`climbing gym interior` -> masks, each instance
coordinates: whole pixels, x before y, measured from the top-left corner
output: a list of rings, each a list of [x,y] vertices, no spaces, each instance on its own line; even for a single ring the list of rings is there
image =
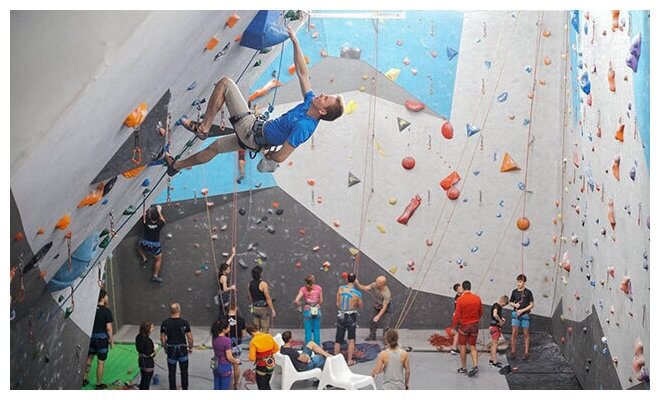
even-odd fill
[[[388,328],[397,330],[411,362],[410,389],[650,389],[650,10],[417,11],[411,10],[367,11],[226,10],[212,11],[11,11],[10,258],[10,389],[131,389],[141,381],[134,341],[142,321],[153,321],[156,365],[151,389],[168,389],[166,351],[160,347],[159,328],[177,302],[195,337],[195,351],[190,356],[190,389],[213,389],[211,325],[217,320],[220,305],[218,273],[235,248],[229,271],[230,297],[248,323],[252,320],[248,286],[254,266],[261,266],[277,315],[270,318],[272,335],[291,329],[297,342],[303,341],[303,316],[294,301],[310,273],[324,290],[319,344],[331,352],[337,323],[337,291],[353,272],[363,286],[384,275],[391,293]],[[341,95],[344,114],[334,121],[321,120],[313,134],[278,164],[253,150],[223,152],[205,163],[168,175],[167,154],[180,161],[220,140],[233,139],[240,124],[225,106],[217,112],[209,138],[188,129],[206,118],[214,89],[224,76],[234,81],[252,111],[271,124],[304,100],[288,27],[296,34],[314,95]],[[478,348],[480,373],[469,377],[456,373],[461,364],[453,349],[454,284],[467,281],[482,303]],[[518,358],[513,357],[511,343],[513,307],[505,303],[503,331],[496,356],[503,369],[489,368],[491,306],[514,291],[521,273],[532,296],[529,357],[522,357],[523,336],[518,337]],[[88,376],[85,369],[100,290],[108,292],[115,346],[109,350],[102,382],[96,382],[96,358]],[[366,342],[375,298],[373,290],[362,290],[364,306],[358,317],[354,374],[369,376],[383,345],[380,328],[376,341]],[[160,271],[155,271],[152,255],[144,263],[136,247],[144,233],[144,217],[157,204],[165,221],[160,234]],[[272,389],[282,388],[285,366],[276,365]],[[245,340],[240,372],[252,370]],[[246,372],[238,388],[257,390]],[[302,380],[293,389],[316,389],[315,382]],[[383,376],[372,381],[381,389]]]

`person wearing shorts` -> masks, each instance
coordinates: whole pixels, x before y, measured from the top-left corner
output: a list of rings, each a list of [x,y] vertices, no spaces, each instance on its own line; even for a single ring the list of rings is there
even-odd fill
[[[271,324],[270,317],[275,318],[277,314],[270,295],[269,286],[267,282],[261,279],[263,268],[257,264],[252,270],[252,280],[249,284],[248,289],[248,296],[251,303],[251,312],[253,316],[253,323],[261,333],[268,333]],[[269,309],[271,313],[268,313]]]
[[[146,252],[154,256],[154,263],[151,280],[160,284],[163,280],[159,276],[162,263],[162,251],[160,241],[160,233],[166,222],[162,214],[162,210],[160,205],[152,205],[143,216],[142,221],[144,225],[144,233],[143,238],[139,240],[137,248],[142,260],[141,264],[143,268],[146,268],[147,257]]]
[[[478,354],[476,346],[476,341],[479,330],[479,323],[483,312],[481,298],[475,294],[471,293],[471,282],[467,280],[461,284],[464,291],[456,303],[456,309],[452,321],[452,333],[455,333],[457,326],[459,337],[458,342],[460,350],[461,366],[456,372],[466,374],[471,377],[477,374],[478,370]],[[467,369],[466,348],[469,343],[473,366],[469,372]]]
[[[350,367],[355,364],[353,356],[355,345],[356,330],[357,324],[358,308],[363,307],[362,299],[362,295],[360,291],[354,288],[354,283],[357,276],[353,273],[349,273],[347,279],[347,284],[339,287],[336,298],[338,313],[336,325],[336,334],[334,346],[334,354],[340,354],[341,344],[343,343],[345,334],[347,333],[348,341],[348,348],[347,363]]]
[[[505,295],[500,297],[497,303],[494,303],[491,307],[491,321],[489,329],[491,337],[491,354],[489,362],[492,367],[496,368],[500,368],[503,366],[497,360],[497,348],[499,340],[502,335],[502,327],[506,321],[502,316],[502,308],[508,304],[509,300],[508,296]]]
[[[108,302],[108,298],[107,293],[104,289],[100,289],[95,317],[91,335],[87,361],[85,371],[83,382],[83,387],[89,384],[87,377],[93,358],[97,357],[96,389],[104,389],[108,386],[103,383],[104,365],[108,355],[109,349],[114,346],[112,325],[113,319],[111,311],[107,308]]]
[[[529,350],[530,338],[529,334],[530,318],[530,312],[534,305],[533,292],[525,287],[527,278],[524,274],[519,274],[516,279],[517,283],[517,288],[512,291],[509,304],[513,307],[511,323],[512,327],[511,346],[511,358],[516,359],[516,343],[519,330],[522,327],[524,340],[524,349],[523,360],[529,359]]]

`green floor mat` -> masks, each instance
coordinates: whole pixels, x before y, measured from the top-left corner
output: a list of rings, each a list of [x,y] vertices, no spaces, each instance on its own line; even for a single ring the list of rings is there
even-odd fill
[[[125,387],[125,384],[131,384],[140,372],[138,365],[138,354],[133,343],[116,343],[113,348],[109,350],[108,357],[105,363],[105,368],[103,376],[103,383],[107,385],[107,389],[121,389]],[[94,390],[96,387],[96,374],[97,358],[94,356],[87,378],[89,383],[81,388],[83,390]],[[156,351],[160,351],[160,346],[156,345]]]

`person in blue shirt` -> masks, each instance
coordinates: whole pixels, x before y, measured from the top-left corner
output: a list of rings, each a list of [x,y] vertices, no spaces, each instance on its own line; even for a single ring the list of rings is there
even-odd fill
[[[173,176],[181,169],[208,162],[218,154],[246,149],[254,151],[261,151],[280,146],[276,151],[265,151],[265,158],[272,163],[280,163],[287,159],[297,147],[309,139],[317,127],[320,120],[333,121],[343,114],[344,106],[342,96],[321,94],[317,95],[312,91],[308,69],[295,33],[291,27],[286,27],[294,48],[294,62],[304,101],[276,119],[265,121],[250,111],[245,99],[241,94],[235,82],[225,76],[216,84],[209,101],[205,118],[200,122],[184,118],[180,119],[182,126],[203,140],[207,138],[214,118],[225,104],[230,114],[230,119],[236,134],[219,137],[211,145],[187,158],[176,161],[170,154],[165,154],[164,159],[166,163],[168,175]]]
[[[338,313],[336,325],[336,333],[334,345],[334,354],[340,354],[341,347],[346,333],[348,338],[348,346],[347,363],[350,367],[356,363],[353,357],[355,345],[358,309],[363,307],[362,297],[362,293],[354,287],[356,276],[353,272],[347,275],[347,284],[339,287],[336,298],[336,304],[338,309]]]

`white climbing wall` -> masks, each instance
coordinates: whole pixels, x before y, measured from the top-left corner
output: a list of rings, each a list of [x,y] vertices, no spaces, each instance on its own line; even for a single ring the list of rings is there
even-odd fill
[[[591,105],[587,105],[587,97],[576,81],[573,85],[573,94],[580,97],[579,115],[568,115],[570,129],[565,146],[567,162],[562,184],[564,188],[561,206],[557,211],[563,215],[563,230],[558,226],[555,253],[560,263],[565,252],[571,266],[569,272],[562,268],[557,293],[563,300],[563,318],[580,322],[591,313],[593,305],[597,311],[611,355],[619,360],[617,370],[622,386],[626,388],[638,383],[632,368],[634,345],[638,339],[646,346],[647,366],[650,360],[648,353],[650,329],[649,225],[649,196],[650,178],[640,136],[635,123],[638,107],[634,102],[633,85],[637,79],[648,79],[635,73],[625,63],[631,41],[628,12],[621,10],[620,17],[625,27],[612,31],[612,17],[610,11],[590,11],[588,19],[581,12],[580,23],[581,33],[585,22],[588,26],[588,35],[581,35],[574,51],[582,55],[583,68],[577,70],[578,76],[587,70],[591,84]],[[615,92],[610,91],[608,76],[610,62],[614,71]],[[623,143],[615,139],[615,134],[620,123],[625,125]],[[631,279],[632,291],[627,295],[620,287],[625,278]],[[619,179],[615,178],[613,169],[614,157],[620,157]],[[616,226],[612,226],[608,219],[608,204],[611,200]],[[575,153],[579,162],[579,167],[572,162]],[[633,181],[629,171],[634,167],[636,171]],[[595,189],[589,188],[590,176]],[[601,136],[596,135],[600,124]],[[567,332],[565,340],[572,340]],[[575,117],[579,123],[572,122]]]
[[[337,230],[365,253],[407,286],[442,295],[453,296],[452,283],[469,279],[485,302],[495,302],[500,295],[510,293],[522,268],[528,276],[528,285],[536,294],[535,313],[546,316],[552,315],[555,269],[549,240],[555,228],[548,216],[555,214],[553,199],[560,197],[561,185],[563,79],[565,60],[560,56],[565,46],[564,12],[465,12],[451,116],[454,138],[448,141],[439,133],[443,120],[424,113],[411,113],[404,106],[354,90],[343,94],[346,102],[357,102],[357,110],[331,123],[321,122],[313,142],[302,145],[291,157],[292,165],[283,165],[275,175],[278,184],[332,227],[338,221]],[[456,186],[462,191],[458,200],[450,201],[438,183],[453,171],[457,171],[462,179]],[[421,204],[406,226],[395,222],[416,194],[422,198]],[[522,169],[503,173],[500,169],[506,151]],[[516,227],[516,220],[523,215],[523,203],[532,227],[523,235]],[[414,157],[417,165],[411,170],[402,169],[401,160],[406,156]],[[363,181],[347,189],[349,170]],[[467,138],[466,123],[481,128],[479,133]],[[397,116],[412,123],[399,133]],[[545,84],[537,84],[533,99],[528,98],[535,78]],[[522,189],[527,169],[526,200]],[[381,71],[402,66],[378,66]],[[384,43],[381,52],[396,43]],[[306,183],[309,178],[316,180],[313,187]],[[418,78],[422,80],[426,73],[420,69]],[[543,29],[552,32],[548,37],[542,35]],[[442,49],[443,43],[431,43]],[[526,167],[528,142],[529,160]]]

